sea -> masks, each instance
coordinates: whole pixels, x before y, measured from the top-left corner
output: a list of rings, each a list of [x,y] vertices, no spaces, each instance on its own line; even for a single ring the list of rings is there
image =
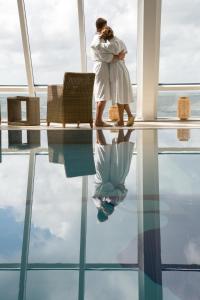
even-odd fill
[[[163,92],[163,91],[159,93],[157,100],[157,114],[158,118],[175,118],[177,115],[177,103],[180,96],[186,96],[190,98],[191,102],[191,118],[200,118],[200,91],[171,91]],[[3,121],[7,121],[7,98],[10,97],[17,96],[13,93],[1,93],[0,96],[1,114],[1,118]],[[47,93],[43,92],[36,95],[40,98],[40,117],[42,121],[46,121],[47,111]],[[134,95],[134,102],[131,108],[135,114],[136,112],[136,107],[137,97],[138,96]],[[104,117],[107,118],[108,116],[108,112],[111,102],[108,101],[104,114]],[[22,105],[22,119],[26,118],[26,112],[25,105]],[[28,94],[22,93],[18,93],[17,95],[21,95],[25,96]],[[95,105],[93,101],[93,108],[94,106],[93,112],[95,116]]]

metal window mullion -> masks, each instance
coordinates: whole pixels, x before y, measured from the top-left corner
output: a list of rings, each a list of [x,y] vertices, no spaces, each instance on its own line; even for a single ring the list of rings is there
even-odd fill
[[[31,151],[30,155],[29,166],[28,178],[27,193],[26,199],[25,218],[24,222],[23,241],[22,248],[21,263],[20,278],[19,289],[19,293],[18,300],[25,300],[26,286],[27,272],[28,264],[29,246],[30,238],[31,222],[32,214],[33,194],[34,186],[35,164],[36,155],[34,151]]]
[[[82,181],[82,199],[81,218],[81,223],[80,242],[80,251],[79,270],[79,293],[78,300],[84,300],[85,282],[85,270],[86,250],[86,242],[87,222],[87,209],[88,189],[88,178],[87,176],[83,176]]]
[[[29,91],[29,95],[32,96],[36,95],[35,94],[34,84],[33,73],[32,62],[31,58],[30,45],[29,41],[27,23],[25,9],[24,0],[17,0],[20,24],[21,31],[22,41],[23,46],[25,63],[27,79]]]
[[[84,0],[77,0],[78,12],[79,30],[79,37],[80,45],[81,63],[81,71],[83,72],[87,72],[87,62],[86,45],[86,40],[85,27],[85,23],[84,6]]]

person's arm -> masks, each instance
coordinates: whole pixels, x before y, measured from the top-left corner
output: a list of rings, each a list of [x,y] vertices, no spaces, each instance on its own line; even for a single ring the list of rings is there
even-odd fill
[[[105,50],[103,51],[98,49],[99,42],[100,40],[98,35],[94,35],[96,36],[94,37],[92,42],[90,46],[91,50],[91,56],[93,57],[97,56],[99,61],[107,63],[111,63],[113,59],[113,54],[105,51]],[[93,60],[95,60],[94,58]]]

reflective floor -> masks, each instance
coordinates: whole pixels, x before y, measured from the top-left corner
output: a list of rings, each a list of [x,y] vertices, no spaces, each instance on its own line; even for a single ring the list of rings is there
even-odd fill
[[[200,159],[200,129],[140,129],[136,130],[25,130],[1,130],[0,165],[0,300],[103,300],[200,300],[200,294]]]

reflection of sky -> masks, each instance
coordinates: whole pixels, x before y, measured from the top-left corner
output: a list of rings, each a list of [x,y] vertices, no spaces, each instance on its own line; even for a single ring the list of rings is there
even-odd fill
[[[23,230],[23,223],[21,222],[17,222],[11,208],[6,208],[8,209],[0,209],[0,262],[11,262],[9,261],[15,262],[19,262],[21,257],[22,238]]]
[[[19,279],[19,277],[20,273],[17,271],[0,271],[0,299],[3,300],[17,300],[18,298]]]
[[[66,178],[63,164],[49,163],[49,155],[37,155],[36,162],[33,210],[30,245],[29,262],[62,262],[79,262],[81,204],[82,190],[82,178]],[[199,195],[200,177],[199,170],[200,154],[195,154],[161,154],[159,158],[159,179],[161,219],[162,263],[173,263],[200,264],[199,207]],[[128,190],[127,196],[115,209],[109,220],[102,224],[97,222],[97,210],[92,200],[94,189],[94,176],[89,176],[89,192],[87,226],[87,244],[86,261],[90,263],[136,263],[138,250],[137,237],[138,231],[137,196],[137,156],[133,155],[130,170],[125,181],[125,185]],[[28,168],[28,155],[3,155],[0,169],[0,262],[20,262],[27,182]],[[132,272],[91,272],[86,274],[86,290],[87,300],[98,299],[101,292],[111,299],[137,299],[137,281]],[[77,281],[77,275],[58,271],[57,273],[34,271],[29,274],[27,291],[31,299],[65,299],[66,295],[70,295],[70,299],[76,299],[78,286]],[[197,300],[199,293],[199,274],[186,272],[182,273],[170,272],[169,276],[165,271],[163,275],[163,292],[165,300]],[[191,141],[182,143],[176,140],[176,130],[159,130],[159,147],[179,147],[183,146],[199,147],[198,136],[200,130],[194,129],[191,133]],[[18,273],[6,272],[0,273],[3,278],[0,287],[1,295],[5,295],[5,299],[12,300],[16,299],[15,293],[18,285]],[[107,130],[105,135],[109,143],[118,133]],[[47,147],[46,131],[41,131],[42,147]],[[7,138],[7,132],[3,131],[3,144],[6,148]],[[132,133],[131,141],[135,143],[137,136],[137,130]],[[17,287],[13,294],[5,288],[9,286]]]

